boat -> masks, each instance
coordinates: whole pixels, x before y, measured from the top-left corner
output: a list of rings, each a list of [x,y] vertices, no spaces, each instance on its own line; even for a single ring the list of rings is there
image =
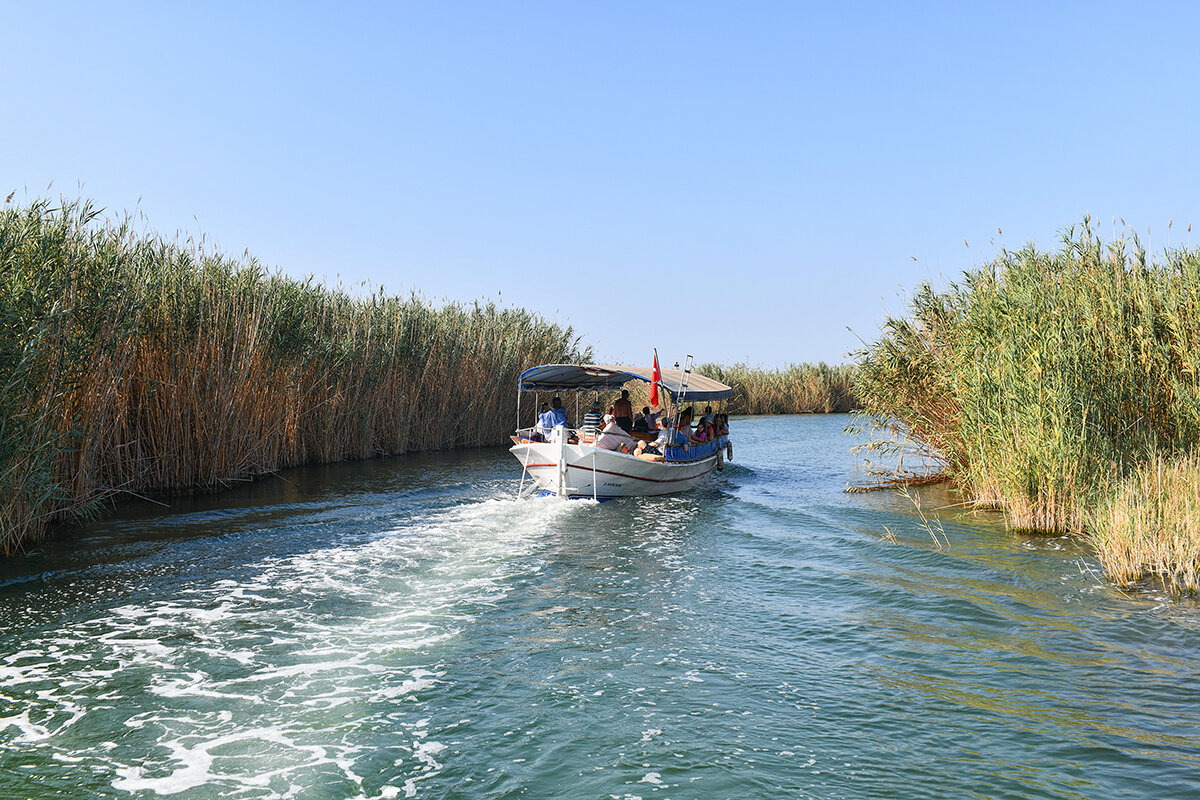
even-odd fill
[[[610,391],[639,380],[657,386],[671,403],[664,402],[664,419],[677,420],[684,404],[725,399],[733,393],[729,386],[694,372],[688,355],[683,369],[658,369],[656,356],[654,367],[582,364],[545,364],[525,370],[518,379],[517,408],[517,428],[510,451],[523,467],[519,494],[535,491],[565,499],[607,499],[663,495],[687,491],[699,485],[713,470],[723,468],[725,458],[732,458],[733,448],[728,433],[709,442],[663,448],[662,459],[654,462],[631,454],[596,447],[584,430],[559,426],[547,431],[536,424],[521,428],[521,395],[534,392],[534,416],[537,420],[538,394],[560,395],[574,393],[578,420],[580,393]]]

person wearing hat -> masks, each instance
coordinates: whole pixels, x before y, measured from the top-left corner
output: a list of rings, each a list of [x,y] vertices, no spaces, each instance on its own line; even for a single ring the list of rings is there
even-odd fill
[[[614,415],[607,414],[602,418],[605,426],[595,441],[595,446],[602,449],[630,453],[635,446],[635,440],[617,424]]]

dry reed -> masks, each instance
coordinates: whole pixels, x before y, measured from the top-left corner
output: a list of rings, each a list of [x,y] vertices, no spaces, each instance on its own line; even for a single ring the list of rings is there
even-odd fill
[[[252,258],[237,261],[201,248],[134,234],[129,222],[103,225],[91,204],[35,202],[23,208],[6,206],[0,214],[0,551],[11,554],[42,535],[50,520],[86,512],[113,495],[219,486],[290,466],[439,448],[503,443],[515,418],[515,382],[520,370],[537,363],[589,359],[572,332],[528,312],[485,304],[433,306],[418,296],[394,297],[379,291],[361,296],[268,272]]]
[[[733,365],[701,364],[696,371],[733,387],[733,395],[725,404],[725,412],[732,414],[757,415],[774,414],[839,413],[853,410],[859,406],[853,390],[855,368],[851,365],[829,365],[822,363],[790,364],[780,369],[767,369],[739,363]]]
[[[1129,587],[1151,576],[1161,579],[1173,594],[1195,593],[1200,584],[1200,456],[1189,455],[1172,460],[1157,457],[1135,469],[1117,488],[1113,494],[1102,501],[1091,529],[1091,535],[1107,574],[1120,585]]]

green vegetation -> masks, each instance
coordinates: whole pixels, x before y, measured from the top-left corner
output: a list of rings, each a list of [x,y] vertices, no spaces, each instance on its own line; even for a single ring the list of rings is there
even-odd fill
[[[252,259],[241,260],[133,233],[129,224],[102,225],[89,203],[54,206],[44,201],[0,211],[0,551],[12,553],[42,535],[50,520],[85,513],[113,495],[218,486],[290,466],[446,447],[503,443],[515,418],[515,377],[530,364],[590,359],[571,332],[527,312],[482,305],[434,307],[419,297],[396,298],[381,292],[358,296],[270,273]]]
[[[1191,505],[1173,500],[1139,506],[1138,493],[1152,471],[1188,455],[1200,440],[1200,250],[1176,248],[1153,260],[1137,237],[1127,234],[1106,245],[1087,221],[1065,233],[1058,252],[1043,253],[1030,246],[1016,252],[1002,251],[990,265],[968,271],[961,282],[940,293],[924,283],[912,297],[909,317],[887,319],[880,339],[863,352],[856,389],[867,416],[878,426],[911,439],[943,460],[948,474],[976,504],[1006,509],[1011,523],[1020,528],[1089,533],[1113,578],[1127,584],[1151,574],[1173,576],[1194,591],[1199,535]],[[1197,472],[1192,461],[1164,473],[1163,497],[1194,490]],[[1189,543],[1163,548],[1164,537],[1182,537]]]
[[[727,365],[704,363],[696,365],[694,372],[724,383],[733,389],[733,395],[726,400],[711,402],[714,408],[733,415],[799,414],[848,412],[859,407],[853,392],[855,369],[854,365],[793,364],[781,369],[768,369],[741,364]],[[649,383],[635,382],[627,386],[635,412],[649,404]],[[607,408],[619,396],[619,392],[601,392],[599,399],[602,408]],[[685,401],[684,405],[704,407],[710,403]]]
[[[849,411],[859,407],[853,389],[855,367],[851,365],[793,364],[781,369],[770,370],[739,364],[728,366],[708,363],[697,366],[697,372],[720,381],[734,389],[733,396],[726,402],[725,409],[730,414],[760,415],[765,414],[833,413]]]

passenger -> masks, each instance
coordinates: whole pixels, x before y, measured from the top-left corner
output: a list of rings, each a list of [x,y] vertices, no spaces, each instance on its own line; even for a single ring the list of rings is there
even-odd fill
[[[554,426],[554,422],[553,415],[550,414],[550,406],[548,402],[543,402],[538,417],[538,422],[534,429],[535,436],[542,440],[549,436],[550,431]]]
[[[631,431],[633,412],[628,390],[622,390],[621,397],[613,404],[613,412],[617,425],[627,432]]]
[[[706,440],[697,437],[697,433],[702,429],[693,430],[689,423],[689,417],[681,416],[678,422],[677,433],[681,435],[684,440],[689,444],[697,444]]]
[[[555,427],[568,425],[566,411],[563,407],[560,397],[556,396],[552,398],[550,410],[541,415],[540,422],[540,426],[548,431]]]
[[[660,410],[652,413],[649,405],[642,408],[642,414],[646,421],[648,430],[652,431],[656,430],[659,418],[660,418],[663,412]]]
[[[644,441],[639,441],[634,453],[635,456],[643,460],[660,462],[663,461],[663,457],[659,451],[653,446]]]
[[[690,439],[693,434],[693,430],[691,426],[691,409],[689,408],[679,414],[675,422],[675,428],[683,433]]]
[[[597,448],[626,453],[631,453],[636,445],[634,439],[616,423],[615,418],[611,415],[606,415],[603,419],[605,426],[594,443]]]
[[[714,414],[711,406],[706,406],[703,414],[700,419],[701,423],[712,424],[714,421]]]
[[[632,432],[637,433],[648,433],[650,429],[643,413],[639,413],[635,415],[633,422]]]
[[[581,433],[586,436],[589,435],[593,436],[598,433],[603,423],[603,417],[598,403],[594,403],[586,414],[582,418]]]
[[[717,416],[717,435],[729,435],[728,420],[728,414],[722,413]]]
[[[686,446],[689,442],[689,434],[678,428],[672,429],[669,420],[664,420],[664,424],[652,446],[658,452],[665,452],[665,447],[678,446]],[[681,419],[679,425],[684,425]]]

